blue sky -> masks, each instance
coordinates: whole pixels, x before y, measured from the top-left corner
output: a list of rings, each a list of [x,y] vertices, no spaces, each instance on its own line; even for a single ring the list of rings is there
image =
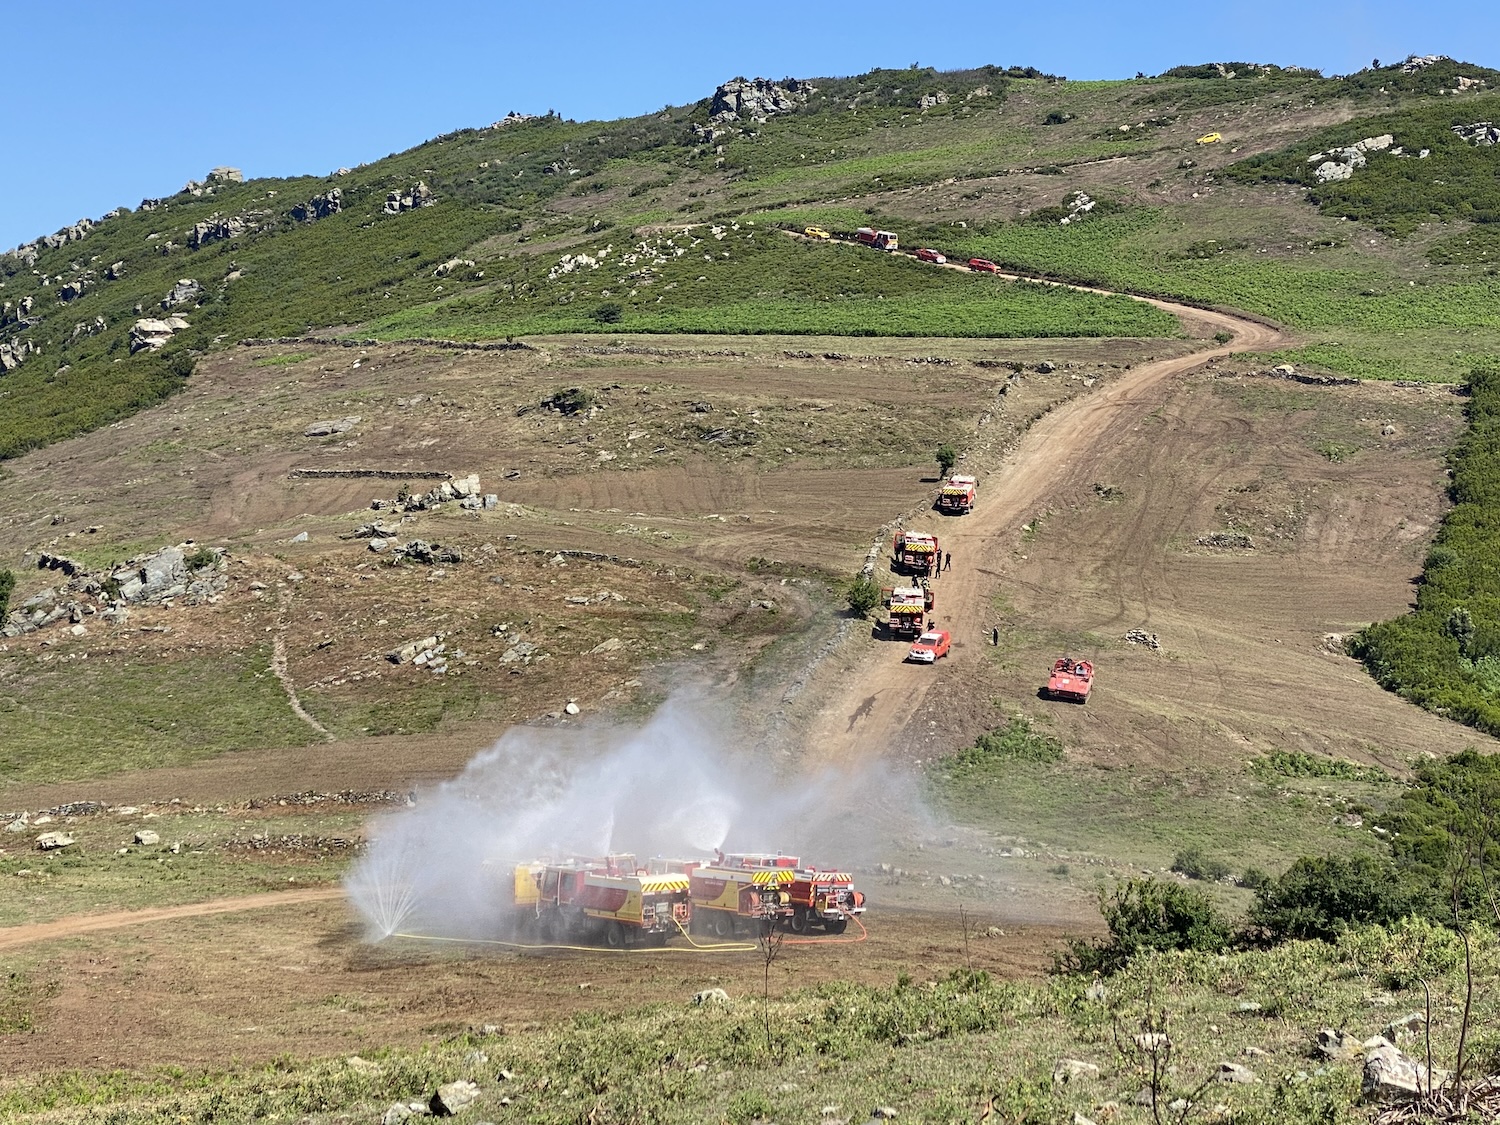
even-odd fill
[[[1197,3],[1076,0],[1063,4],[1016,0],[773,4],[536,2],[257,2],[127,4],[100,0],[55,0],[5,10],[0,95],[5,124],[0,143],[0,250],[141,198],[168,194],[220,163],[240,167],[249,175],[317,174],[379,158],[455,128],[489,123],[509,111],[557,111],[577,119],[618,117],[698,100],[729,76],[845,75],[880,66],[1030,65],[1074,78],[1119,78],[1187,63],[1234,59],[1301,64],[1339,74],[1413,53],[1439,53],[1493,66],[1500,63],[1500,5],[1478,2],[1201,0]]]

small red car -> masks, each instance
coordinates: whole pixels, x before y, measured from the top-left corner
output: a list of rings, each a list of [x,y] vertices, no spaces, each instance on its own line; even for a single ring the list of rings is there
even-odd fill
[[[920,248],[915,251],[915,256],[918,260],[938,264],[946,264],[947,260],[945,255],[940,252],[930,248]]]
[[[910,662],[934,664],[938,658],[949,655],[951,643],[950,632],[941,630],[930,630],[921,634],[912,645],[905,659]]]
[[[974,271],[979,272],[998,273],[998,267],[994,262],[980,258],[971,258],[967,263],[969,268]]]

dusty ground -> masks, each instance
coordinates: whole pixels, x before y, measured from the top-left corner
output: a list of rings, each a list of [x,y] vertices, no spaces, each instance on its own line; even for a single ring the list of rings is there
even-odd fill
[[[213,1066],[234,1058],[250,1065],[282,1056],[350,1054],[412,1044],[492,1023],[513,1031],[587,1009],[637,1007],[646,1002],[685,1002],[699,989],[718,986],[739,999],[759,995],[764,965],[757,953],[708,954],[677,950],[655,954],[529,953],[470,945],[450,946],[399,940],[374,948],[359,944],[356,925],[341,900],[296,901],[228,916],[183,916],[68,938],[53,935],[26,955],[25,971],[54,991],[37,1032],[0,1037],[0,1074],[66,1067]],[[773,994],[834,979],[889,985],[899,973],[966,963],[1004,975],[1042,972],[1064,940],[1060,928],[1017,923],[1002,912],[971,914],[967,952],[958,915],[886,909],[870,923],[868,940],[824,947],[788,947],[771,972]],[[977,936],[994,925],[1004,936]]]

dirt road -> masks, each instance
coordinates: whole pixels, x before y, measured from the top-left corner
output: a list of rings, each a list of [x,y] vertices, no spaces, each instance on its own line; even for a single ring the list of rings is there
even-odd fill
[[[73,916],[50,922],[4,928],[0,928],[0,950],[15,948],[38,942],[55,940],[95,932],[186,918],[267,909],[343,898],[343,890],[337,886],[267,893],[159,908]]]
[[[1166,382],[1232,352],[1268,351],[1284,345],[1288,337],[1280,330],[1243,317],[1153,299],[1137,298],[1182,318],[1234,336],[1227,344],[1188,355],[1137,365],[1110,387],[1062,405],[1037,422],[1001,464],[982,466],[981,499],[971,516],[945,519],[934,513],[912,522],[913,529],[939,531],[943,548],[956,562],[936,583],[939,614],[952,623],[955,657],[962,659],[962,649],[987,643],[992,622],[987,600],[995,579],[980,566],[980,561],[1008,551],[1024,523],[1047,507],[1049,500],[1088,488],[1098,462],[1107,454],[1117,436],[1126,432],[1161,401],[1158,392]],[[842,764],[879,754],[917,713],[936,679],[928,669],[904,665],[884,646],[866,655],[857,670],[847,675],[821,711],[806,742],[823,759]]]

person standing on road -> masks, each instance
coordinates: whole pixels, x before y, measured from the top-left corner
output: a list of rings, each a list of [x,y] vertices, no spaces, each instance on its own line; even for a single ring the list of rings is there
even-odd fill
[[[951,551],[945,554],[944,567],[945,570],[951,571]]]
[[[992,646],[998,647],[998,626],[992,629]]]

